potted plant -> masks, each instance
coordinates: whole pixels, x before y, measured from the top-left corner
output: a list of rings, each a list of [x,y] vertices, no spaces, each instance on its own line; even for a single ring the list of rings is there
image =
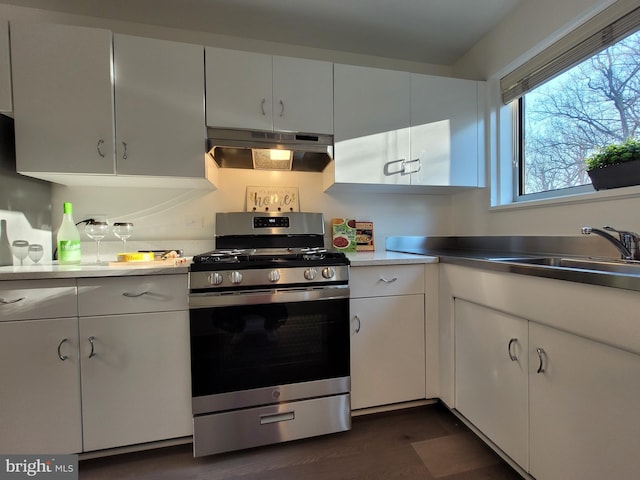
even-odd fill
[[[629,139],[622,143],[614,144],[603,147],[586,159],[587,171],[595,190],[601,190],[636,185],[640,185],[640,140],[634,139]]]

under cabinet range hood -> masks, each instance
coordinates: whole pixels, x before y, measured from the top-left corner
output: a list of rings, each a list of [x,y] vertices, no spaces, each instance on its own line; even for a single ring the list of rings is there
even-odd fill
[[[242,130],[208,127],[207,132],[207,150],[220,168],[232,168],[316,172],[322,172],[333,157],[333,136],[325,134],[278,132]]]

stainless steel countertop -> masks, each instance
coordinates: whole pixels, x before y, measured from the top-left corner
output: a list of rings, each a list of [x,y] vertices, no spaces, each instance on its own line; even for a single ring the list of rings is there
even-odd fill
[[[618,252],[604,240],[594,236],[560,237],[497,237],[486,236],[482,237],[388,237],[386,244],[387,250],[413,254],[439,257],[440,264],[452,264],[501,272],[534,276],[558,280],[575,282],[629,290],[640,291],[640,265],[637,274],[617,273],[583,269],[519,263],[504,260],[515,257],[563,256],[579,258],[602,258],[614,259],[619,258]]]

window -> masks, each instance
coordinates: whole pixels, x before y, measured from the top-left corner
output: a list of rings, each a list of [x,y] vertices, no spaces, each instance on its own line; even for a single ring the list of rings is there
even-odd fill
[[[586,172],[584,159],[600,147],[638,137],[640,131],[640,31],[620,41],[522,96],[519,101],[520,118],[519,173],[520,195],[525,195],[591,184]]]
[[[640,9],[636,2],[617,2],[500,80],[503,104],[509,105],[517,100],[517,122],[515,148],[517,155],[517,167],[514,171],[514,201],[559,196],[576,193],[593,191],[586,171],[585,158],[602,146],[640,137]]]

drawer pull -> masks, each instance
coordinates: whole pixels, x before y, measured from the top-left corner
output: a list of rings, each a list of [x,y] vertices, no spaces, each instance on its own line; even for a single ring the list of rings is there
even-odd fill
[[[260,425],[264,425],[286,421],[290,421],[295,419],[295,412],[291,411],[292,412],[286,412],[274,414],[268,414],[260,416]]]
[[[96,340],[95,336],[91,336],[87,338],[91,346],[91,350],[89,356],[89,358],[96,356],[95,349],[94,341]]]
[[[13,300],[8,300],[4,298],[0,298],[0,304],[8,305],[9,304],[13,304],[22,301],[26,299],[26,297],[20,297],[20,298]]]
[[[514,343],[517,343],[517,338],[511,338],[508,344],[508,354],[511,361],[516,361],[518,360],[517,355],[513,352],[512,347]]]
[[[395,277],[388,279],[384,277],[380,277],[380,281],[385,282],[383,283],[389,284],[394,283],[399,278]]]
[[[139,297],[150,293],[148,291],[144,291],[140,293],[136,293],[124,292],[122,295],[126,297],[133,298]]]
[[[61,352],[61,348],[64,343],[70,341],[66,338],[65,338],[61,340],[57,347],[57,354],[60,360],[63,361],[64,361],[69,358],[67,355],[63,355]]]

